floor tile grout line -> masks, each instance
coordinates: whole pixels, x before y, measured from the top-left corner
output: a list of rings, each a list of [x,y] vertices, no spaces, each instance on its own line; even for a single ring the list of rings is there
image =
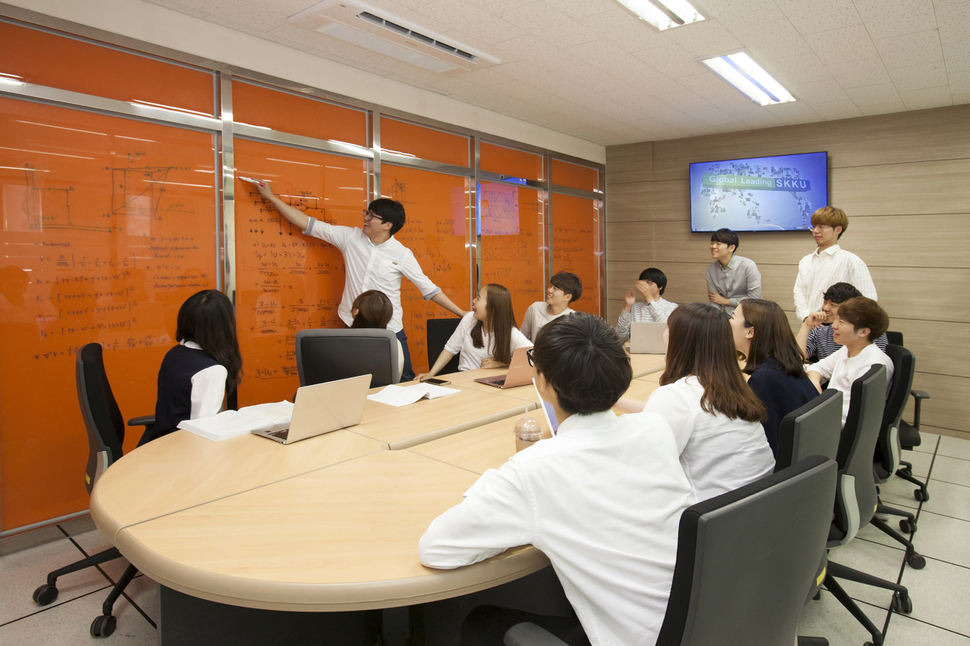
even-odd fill
[[[970,635],[942,626],[933,623],[928,621],[919,619],[911,616],[903,615],[907,618],[927,626],[931,626],[938,629],[963,637],[970,637]]]
[[[64,606],[73,602],[109,589],[113,586],[107,586],[105,587],[96,589],[89,592],[67,600],[60,603],[57,603],[42,607],[38,610],[13,620],[0,624],[0,628],[13,624],[27,618]]]

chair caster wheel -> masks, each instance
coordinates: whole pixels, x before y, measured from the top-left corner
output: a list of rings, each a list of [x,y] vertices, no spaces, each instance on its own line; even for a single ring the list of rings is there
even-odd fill
[[[908,595],[904,596],[898,592],[894,594],[892,602],[892,610],[895,612],[908,615],[912,613],[913,607],[912,600]]]
[[[914,490],[914,498],[918,501],[924,502],[929,500],[930,498],[929,492],[921,489]]]
[[[899,527],[901,531],[905,534],[914,534],[917,530],[917,525],[916,521],[910,521],[904,518],[899,521]]]
[[[922,556],[914,552],[906,557],[907,564],[914,569],[919,570],[923,569],[926,564],[925,558]]]
[[[32,595],[32,598],[34,602],[42,606],[48,605],[57,599],[59,592],[55,585],[44,584],[35,589]]]
[[[103,615],[97,617],[92,623],[90,629],[91,636],[96,637],[108,637],[114,632],[116,625],[116,618],[111,615]]]

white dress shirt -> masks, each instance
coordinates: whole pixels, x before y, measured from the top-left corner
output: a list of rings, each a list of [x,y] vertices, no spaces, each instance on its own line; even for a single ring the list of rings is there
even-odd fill
[[[539,330],[545,325],[554,320],[562,316],[572,314],[573,310],[567,308],[560,313],[555,315],[549,315],[548,310],[549,305],[544,301],[532,303],[527,310],[520,329],[523,334],[533,342],[538,334]]]
[[[773,472],[775,460],[761,423],[729,418],[721,413],[708,413],[702,409],[701,404],[704,388],[695,376],[689,376],[659,388],[652,393],[643,412],[653,412],[665,419],[673,431],[683,469],[691,485],[695,502],[700,502],[748,484]]]
[[[887,355],[874,344],[869,344],[853,358],[848,357],[848,350],[844,345],[835,353],[818,362],[807,367],[806,371],[815,372],[821,375],[823,382],[828,380],[828,388],[841,391],[843,395],[842,425],[844,426],[849,408],[852,383],[867,372],[875,364],[885,365],[887,369],[887,395],[890,387],[894,369],[892,361]]]
[[[635,302],[629,312],[624,309],[620,313],[616,330],[621,339],[626,339],[630,334],[631,322],[666,322],[672,311],[679,305],[666,300],[661,297],[656,301],[649,303],[642,301]]]
[[[191,404],[190,419],[198,419],[215,415],[221,411],[225,395],[225,389],[228,372],[224,365],[218,364],[195,373],[191,378],[191,391],[190,400]],[[181,344],[191,349],[204,350],[201,346],[193,341],[182,341]]]
[[[454,356],[460,354],[458,370],[462,371],[479,369],[485,358],[494,357],[493,336],[489,333],[482,332],[483,347],[476,348],[471,337],[471,331],[477,321],[473,312],[469,312],[464,315],[455,331],[443,348]],[[522,334],[518,328],[512,327],[510,357],[519,347],[530,347],[534,344]]]
[[[711,306],[720,309],[728,315],[732,315],[739,302],[746,298],[761,299],[761,275],[754,261],[734,254],[726,267],[716,260],[706,268],[706,277],[708,289],[730,300],[730,305],[722,305],[710,302]]]
[[[877,292],[866,264],[857,255],[842,249],[836,244],[823,251],[818,250],[802,258],[798,266],[798,273],[793,290],[796,315],[799,321],[803,321],[811,312],[820,310],[823,302],[823,293],[832,285],[839,282],[850,283],[866,297],[877,300]]]
[[[516,546],[532,544],[549,558],[591,643],[597,646],[654,645],[663,621],[673,573],[680,516],[689,503],[691,489],[678,462],[676,445],[669,426],[658,416],[647,413],[620,416],[608,411],[594,414],[569,416],[560,426],[558,434],[514,455],[505,465],[482,476],[463,502],[435,519],[419,542],[420,561],[429,567],[450,569],[481,561]]]
[[[386,328],[396,333],[403,329],[403,313],[400,294],[402,277],[407,277],[418,289],[427,301],[442,291],[423,272],[412,252],[392,236],[382,244],[373,244],[360,228],[331,225],[310,217],[304,233],[324,240],[338,248],[343,254],[345,265],[345,283],[342,299],[338,309],[338,316],[349,327],[353,321],[351,313],[353,300],[360,294],[371,289],[382,291],[390,300],[393,308],[393,314]]]

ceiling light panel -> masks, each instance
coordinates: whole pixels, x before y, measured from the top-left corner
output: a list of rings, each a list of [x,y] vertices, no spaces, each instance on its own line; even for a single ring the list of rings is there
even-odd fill
[[[685,0],[616,0],[622,5],[643,20],[647,22],[660,31],[705,20],[704,16]]]
[[[701,61],[707,66],[751,99],[763,106],[791,102],[796,100],[780,83],[771,76],[743,51],[738,53],[707,59]]]

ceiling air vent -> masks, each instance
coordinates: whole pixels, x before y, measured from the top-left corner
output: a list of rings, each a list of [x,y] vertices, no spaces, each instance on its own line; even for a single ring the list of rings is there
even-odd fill
[[[342,0],[326,0],[288,18],[290,23],[348,42],[360,47],[439,73],[470,71],[498,64],[500,60],[467,46],[454,42],[402,19],[386,14],[376,8],[361,2]]]

